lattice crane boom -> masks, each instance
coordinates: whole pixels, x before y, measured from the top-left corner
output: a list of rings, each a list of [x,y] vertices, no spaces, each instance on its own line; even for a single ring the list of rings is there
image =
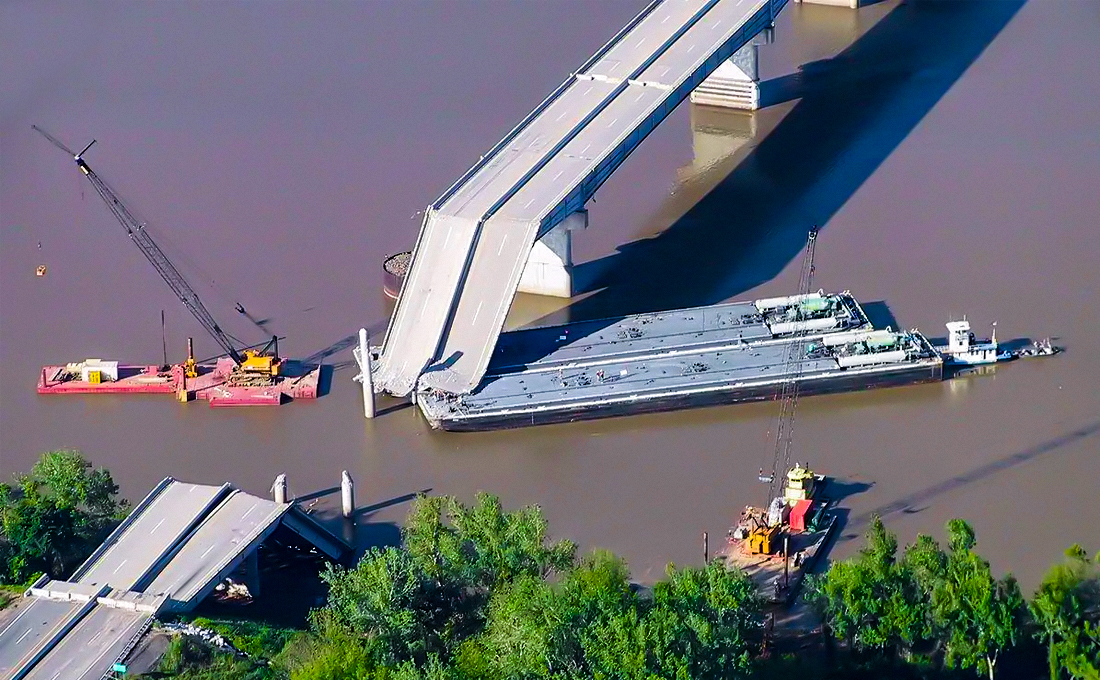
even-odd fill
[[[789,345],[785,360],[784,373],[788,378],[782,385],[778,397],[780,404],[780,411],[777,422],[771,471],[769,476],[761,473],[761,480],[769,483],[768,500],[769,504],[777,492],[777,488],[789,467],[793,442],[793,434],[805,349],[804,338],[808,330],[804,327],[796,331],[794,341]],[[798,295],[802,296],[810,293],[815,272],[814,261],[816,245],[817,230],[815,226],[809,233],[800,272]]]
[[[240,365],[243,360],[235,345],[204,306],[198,295],[172,263],[146,230],[144,224],[138,220],[104,180],[97,175],[81,156],[95,143],[95,139],[79,153],[74,153],[58,140],[36,126],[31,126],[56,146],[71,155],[79,168],[136,245],[179,299],[228,356]]]

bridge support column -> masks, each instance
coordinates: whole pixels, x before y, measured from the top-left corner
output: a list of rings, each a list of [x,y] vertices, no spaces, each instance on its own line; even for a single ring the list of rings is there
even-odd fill
[[[250,595],[254,598],[260,597],[260,580],[258,556],[258,550],[253,550],[245,559],[242,566],[243,574],[243,581],[245,586],[248,590]]]
[[[582,210],[573,213],[536,242],[521,277],[518,291],[528,293],[555,297],[570,298],[573,292],[571,245],[571,236],[573,231],[587,228],[588,220],[587,210]]]
[[[724,62],[691,93],[690,101],[695,104],[714,106],[744,110],[757,110],[760,106],[758,56],[758,47],[755,40],[745,45]]]

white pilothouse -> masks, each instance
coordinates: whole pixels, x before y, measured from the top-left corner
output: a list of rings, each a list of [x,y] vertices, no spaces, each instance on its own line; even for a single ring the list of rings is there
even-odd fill
[[[996,335],[996,323],[993,324],[992,337],[986,341],[977,341],[968,321],[964,318],[960,321],[952,321],[945,324],[948,331],[948,343],[946,347],[941,346],[936,348],[943,357],[946,365],[963,366],[972,366],[990,364],[1015,358],[1015,354],[1009,351],[1003,350],[999,347]]]

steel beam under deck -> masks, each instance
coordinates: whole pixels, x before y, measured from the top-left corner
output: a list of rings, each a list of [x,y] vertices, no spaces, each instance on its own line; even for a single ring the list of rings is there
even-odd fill
[[[418,385],[456,393],[472,392],[483,377],[534,242],[572,212],[579,209],[650,132],[720,64],[767,26],[788,0],[657,0],[649,5],[427,210],[410,267],[387,333],[376,377],[376,387],[396,395],[406,395]]]

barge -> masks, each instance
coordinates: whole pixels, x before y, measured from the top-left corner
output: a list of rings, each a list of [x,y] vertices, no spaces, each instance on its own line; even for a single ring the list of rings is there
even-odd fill
[[[831,509],[832,503],[820,493],[828,482],[825,476],[815,474],[807,468],[796,464],[787,474],[787,482],[783,496],[774,499],[767,510],[753,506],[745,506],[735,527],[728,532],[726,546],[715,557],[728,567],[739,569],[753,581],[761,598],[769,604],[788,605],[793,602],[805,577],[826,550],[837,523],[837,517]]]
[[[187,364],[177,364],[165,367],[150,365],[124,365],[117,362],[93,359],[62,365],[44,366],[40,373],[37,388],[38,394],[172,394],[180,401],[205,400],[213,407],[238,406],[273,406],[299,399],[315,399],[318,395],[321,367],[288,360],[282,362],[280,375],[267,381],[243,382],[235,377],[236,363],[224,356],[213,364],[194,365],[194,377],[189,377]]]
[[[461,395],[423,388],[416,393],[416,403],[433,427],[456,432],[499,429],[771,399],[786,383],[797,382],[802,395],[849,391],[943,380],[943,358],[918,331],[874,330],[857,301],[849,293],[819,293],[529,329],[502,334],[484,380],[473,393]]]

